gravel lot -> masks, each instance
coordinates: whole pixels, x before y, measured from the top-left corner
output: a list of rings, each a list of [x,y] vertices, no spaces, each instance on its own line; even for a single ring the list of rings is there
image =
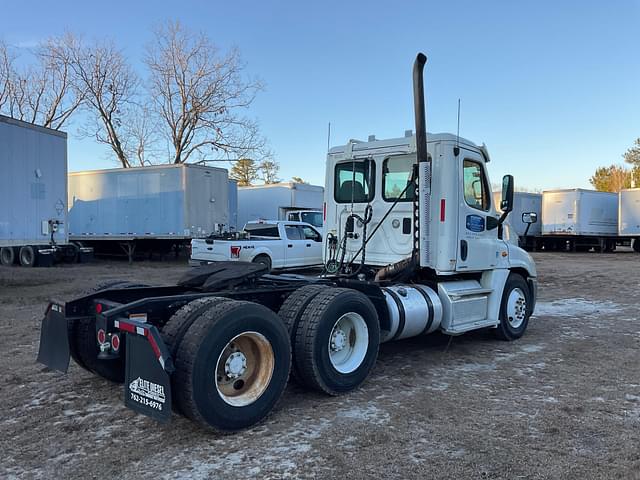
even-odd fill
[[[640,322],[637,305],[640,298],[640,256],[630,252],[611,254],[535,253],[541,287],[538,306],[525,337],[514,343],[500,342],[484,331],[453,338],[437,335],[383,345],[374,371],[361,390],[335,399],[306,391],[291,383],[279,408],[264,423],[252,429],[228,436],[209,435],[179,416],[167,427],[132,412],[122,406],[122,387],[100,380],[72,364],[68,375],[54,374],[35,362],[42,313],[48,298],[70,299],[95,283],[118,278],[167,284],[178,278],[186,267],[183,263],[140,262],[131,266],[119,261],[44,269],[0,268],[0,455],[0,478],[314,478],[581,478],[640,478]]]

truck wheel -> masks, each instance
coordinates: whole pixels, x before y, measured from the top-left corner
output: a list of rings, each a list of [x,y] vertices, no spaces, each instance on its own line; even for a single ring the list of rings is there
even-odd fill
[[[250,302],[228,300],[212,305],[195,319],[179,346],[175,361],[175,371],[172,376],[172,390],[179,408],[188,418],[208,428],[225,431],[233,431],[248,427],[264,419],[274,407],[286,389],[291,363],[291,351],[287,331],[277,315],[264,306]]]
[[[19,260],[21,265],[25,267],[34,267],[36,263],[37,255],[35,249],[31,246],[24,246],[20,248],[19,255]]]
[[[168,348],[171,356],[174,360],[179,346],[188,330],[198,316],[213,306],[225,301],[230,301],[230,299],[225,297],[205,297],[189,302],[174,313],[162,329],[161,334],[164,342]]]
[[[635,252],[640,253],[640,238],[635,238],[632,243],[633,243],[632,247]]]
[[[502,298],[500,309],[500,322],[495,332],[498,338],[509,341],[515,340],[523,336],[528,324],[531,308],[530,309],[531,297],[528,285],[524,278],[520,274],[511,273],[507,279]]]
[[[295,345],[296,334],[299,322],[303,313],[312,299],[322,291],[327,289],[327,285],[316,285],[314,284],[305,286],[296,290],[289,295],[278,311],[278,315],[283,322],[289,334],[291,342],[293,363],[292,361],[292,376],[300,383],[302,383],[295,361],[296,354]]]
[[[10,266],[14,264],[16,259],[15,249],[12,247],[2,247],[0,250],[0,263],[4,266]]]
[[[89,317],[81,317],[67,323],[71,356],[81,367],[110,381],[117,383],[123,383],[125,374],[126,342],[121,343],[118,359],[104,360],[98,359],[99,349],[96,336],[96,319],[94,314]],[[89,294],[112,288],[133,288],[146,287],[146,285],[119,280],[102,283],[95,287]]]
[[[295,347],[295,364],[302,382],[309,387],[333,395],[349,392],[359,386],[367,377],[376,361],[380,339],[380,330],[378,316],[374,306],[364,294],[354,290],[342,288],[329,288],[315,296],[304,311],[297,329]]]
[[[260,254],[255,257],[252,261],[252,263],[257,263],[262,264],[266,266],[266,273],[270,273],[272,268],[272,262],[269,256],[265,254]]]

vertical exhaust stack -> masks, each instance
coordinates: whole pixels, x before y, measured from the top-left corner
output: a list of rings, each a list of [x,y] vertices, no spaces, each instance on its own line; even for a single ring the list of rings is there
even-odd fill
[[[413,68],[413,85],[414,107],[416,137],[417,159],[418,163],[427,161],[426,120],[423,73],[424,67],[427,61],[427,57],[422,53],[418,53]]]
[[[431,164],[427,150],[427,138],[423,70],[428,58],[422,53],[418,53],[413,68],[413,87],[416,141],[416,164],[414,170],[414,174],[418,187],[414,195],[413,212],[414,237],[413,242],[413,257],[417,265],[424,267],[430,267],[430,226],[429,221],[431,205]]]

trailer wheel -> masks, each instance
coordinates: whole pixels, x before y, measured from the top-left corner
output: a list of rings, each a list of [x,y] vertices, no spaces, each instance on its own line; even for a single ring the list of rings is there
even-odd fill
[[[288,331],[291,341],[293,363],[292,361],[292,376],[300,383],[302,383],[295,361],[296,353],[295,346],[296,334],[299,322],[303,313],[313,298],[323,291],[327,289],[327,285],[321,285],[311,284],[298,289],[289,295],[280,308],[278,314]]]
[[[96,319],[94,315],[88,317],[83,317],[68,321],[67,325],[69,336],[70,354],[79,366],[108,380],[117,383],[123,383],[125,374],[126,342],[121,342],[118,359],[106,360],[98,359],[99,350],[96,337]],[[101,283],[90,291],[89,294],[112,288],[137,288],[149,286],[120,280],[115,280]]]
[[[225,431],[234,431],[254,425],[266,417],[281,397],[287,384],[291,362],[291,351],[287,331],[278,316],[267,308],[256,303],[230,300],[212,305],[195,319],[179,346],[175,361],[175,371],[172,376],[172,390],[180,410],[190,419],[208,428]]]
[[[507,279],[502,298],[500,309],[500,322],[495,331],[498,338],[509,341],[515,340],[523,336],[528,324],[531,308],[531,294],[526,280],[519,274],[511,273]]]
[[[271,259],[268,255],[264,254],[258,254],[252,261],[252,263],[257,263],[262,264],[266,266],[266,273],[270,273],[272,268],[272,263]]]
[[[295,353],[295,364],[301,379],[308,387],[333,395],[349,392],[359,386],[368,376],[376,361],[380,339],[380,330],[377,312],[370,300],[363,294],[354,290],[342,288],[329,288],[315,296],[304,311],[296,332]]]
[[[35,249],[31,246],[24,246],[20,248],[19,255],[19,260],[21,265],[25,267],[34,267],[36,263],[37,255]]]
[[[4,266],[11,266],[15,263],[16,259],[16,255],[14,247],[2,247],[0,250],[0,263]]]
[[[632,243],[632,247],[635,252],[640,253],[640,238],[635,238]]]

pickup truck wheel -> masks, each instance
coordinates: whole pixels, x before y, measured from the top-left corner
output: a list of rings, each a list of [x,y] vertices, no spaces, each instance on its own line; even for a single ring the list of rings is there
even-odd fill
[[[500,322],[495,331],[497,337],[503,340],[511,341],[522,337],[527,328],[530,315],[531,294],[526,280],[520,275],[511,273],[507,279],[502,298],[500,309]]]
[[[16,259],[16,255],[14,247],[2,247],[0,250],[0,263],[4,266],[11,266],[15,263]]]
[[[35,249],[31,246],[24,246],[20,248],[19,255],[20,265],[26,267],[34,267],[36,263],[37,253]]]
[[[117,383],[123,383],[125,374],[126,342],[121,342],[118,358],[109,360],[98,359],[99,349],[96,334],[96,320],[95,315],[66,321],[69,335],[69,343],[71,356],[79,366],[108,380]],[[146,287],[146,285],[119,280],[101,283],[86,295],[104,290],[114,288],[124,289]]]
[[[260,254],[255,257],[252,261],[252,263],[257,263],[262,264],[266,266],[266,273],[270,273],[272,268],[272,263],[271,259],[268,255],[262,254]]]
[[[377,312],[370,300],[362,293],[354,290],[342,288],[329,288],[318,294],[312,299],[302,315],[296,332],[295,353],[295,364],[302,382],[309,387],[332,395],[336,395],[348,392],[358,387],[367,377],[376,362],[380,339],[380,330]]]
[[[300,375],[297,369],[295,360],[296,356],[295,343],[298,326],[303,313],[313,298],[323,291],[327,289],[327,285],[319,285],[311,284],[298,289],[289,295],[280,308],[278,314],[288,331],[290,336],[292,351],[292,375],[298,383],[303,383],[300,378]]]
[[[234,431],[251,426],[261,421],[271,412],[286,388],[291,364],[291,351],[287,331],[278,316],[266,307],[255,303],[229,300],[212,305],[198,316],[188,330],[179,346],[175,360],[175,371],[172,376],[172,390],[180,410],[190,419],[208,428],[225,431]]]

